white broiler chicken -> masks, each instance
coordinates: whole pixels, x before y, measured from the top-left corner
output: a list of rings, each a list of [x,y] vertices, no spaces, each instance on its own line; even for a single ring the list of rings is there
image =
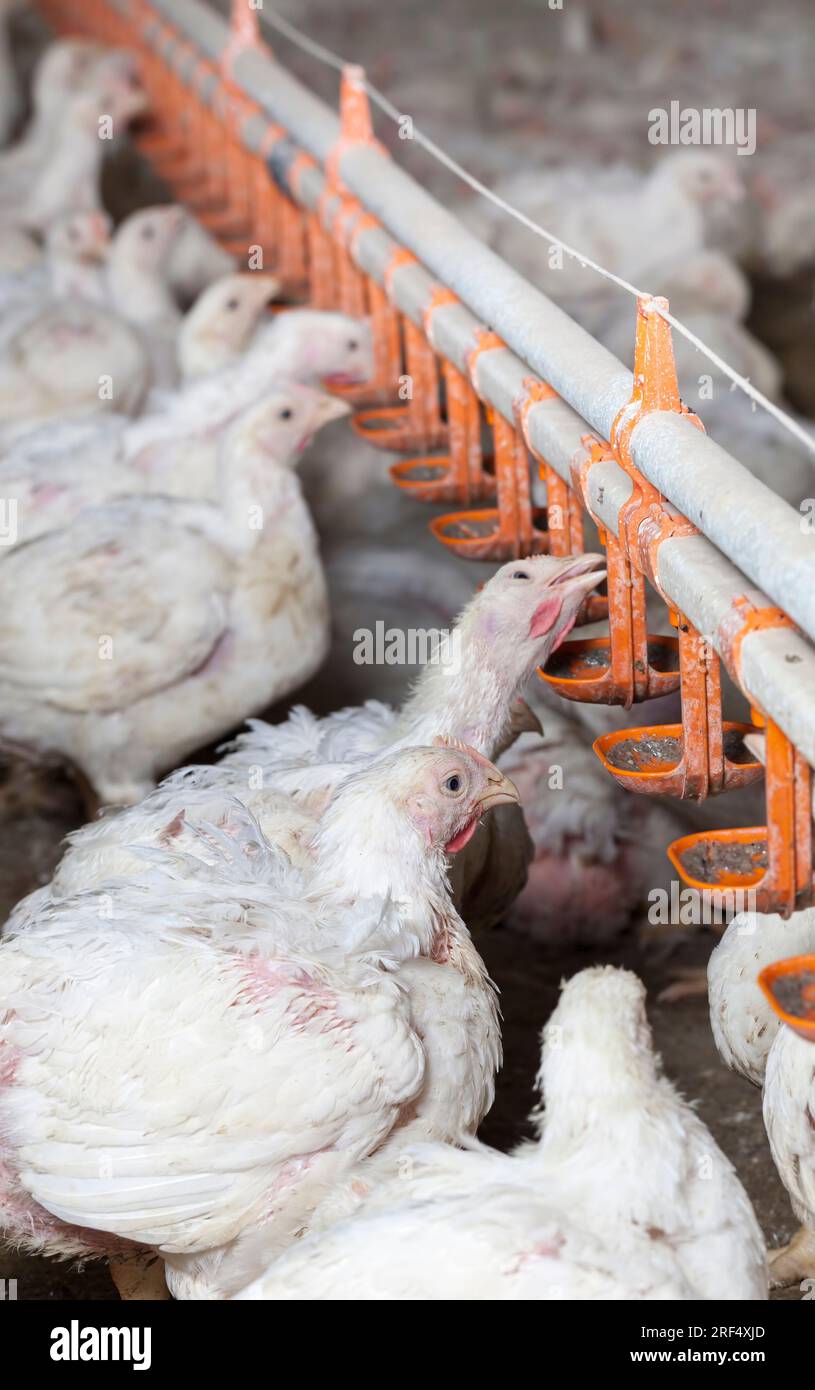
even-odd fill
[[[149,363],[145,348],[134,328],[108,310],[77,298],[56,302],[20,327],[0,348],[0,439],[6,448],[13,440],[47,421],[69,416],[114,412],[124,416],[138,411],[149,389]]]
[[[103,211],[73,213],[56,219],[50,225],[45,236],[45,257],[51,293],[60,298],[74,296],[98,304],[105,304],[107,297],[105,272],[110,245],[111,220]]]
[[[545,1108],[532,1117],[540,1136],[508,1156],[477,1144],[460,1151],[448,1145],[426,1145],[399,1154],[397,1163],[376,1156],[337,1187],[314,1216],[310,1233],[271,1264],[264,1275],[240,1294],[240,1299],[373,1300],[758,1300],[766,1298],[767,1274],[762,1237],[752,1207],[732,1167],[694,1111],[660,1072],[646,1017],[642,982],[626,971],[597,966],[569,980],[546,1030],[539,1079]]]
[[[100,91],[82,91],[72,98],[61,118],[41,167],[31,175],[28,188],[19,201],[11,199],[0,201],[0,225],[10,225],[43,232],[56,217],[78,211],[102,210],[100,189],[101,167],[110,140],[105,136],[106,122],[110,122],[111,138],[126,128],[130,121],[144,109],[145,95],[137,88],[117,88]]]
[[[12,554],[14,546],[62,526],[90,502],[125,493],[154,492],[176,497],[215,498],[218,492],[218,457],[222,433],[239,412],[282,382],[317,382],[335,373],[356,374],[361,381],[370,373],[370,335],[366,326],[344,316],[294,310],[278,316],[270,336],[263,330],[261,348],[250,351],[239,365],[192,382],[179,393],[158,395],[155,410],[134,423],[112,414],[79,421],[61,419],[36,430],[27,418],[17,428],[24,437],[15,442],[13,429],[0,439],[5,448],[0,470],[1,495],[18,499],[19,523],[17,536],[0,549],[0,561]],[[303,450],[311,440],[304,436],[301,446]],[[143,374],[150,370],[144,358]]]
[[[43,256],[42,246],[35,236],[21,228],[12,226],[0,227],[0,274],[4,279],[9,276],[18,276],[38,268],[42,264]]]
[[[706,217],[717,205],[742,198],[744,189],[732,163],[722,154],[707,150],[687,150],[668,154],[645,176],[619,170],[562,170],[517,174],[498,184],[495,190],[507,201],[577,251],[647,291],[649,272],[659,260],[677,262],[701,250],[707,240]],[[608,285],[590,268],[563,254],[559,265],[552,249],[522,226],[481,201],[464,212],[464,220],[491,245],[557,302],[572,304],[577,315],[602,309],[609,301]]]
[[[806,956],[790,964],[796,971],[775,981],[773,992],[777,1005],[789,1016],[808,1019],[808,1029],[804,1036],[786,1022],[780,1023],[767,1058],[763,1100],[764,1120],[776,1168],[789,1196],[796,1217],[802,1224],[789,1243],[770,1255],[770,1279],[774,1286],[801,1285],[802,1290],[812,1288],[815,1283],[815,1043],[812,1026],[815,1009],[815,927]],[[796,996],[794,1006],[779,997],[782,984]]]
[[[815,908],[808,908],[783,918],[778,914],[744,912],[734,916],[708,961],[707,978],[711,1027],[718,1052],[727,1066],[756,1086],[765,1088],[765,1119],[770,1133],[766,1091],[770,1062],[780,1035],[787,1032],[757,980],[762,970],[788,957],[815,953]],[[794,1282],[806,1273],[815,1275],[815,1246],[805,1224],[788,1245],[771,1254],[770,1262],[771,1279],[776,1283]],[[774,1159],[799,1219],[807,1223],[807,1215],[801,1215],[801,1198],[795,1187],[800,1177],[793,1162],[779,1160],[774,1147]],[[778,1071],[774,1075],[772,1109],[778,1112],[778,1146],[783,1144],[785,1102]],[[796,1039],[780,1042],[778,1056],[793,1055],[790,1086],[800,1094]],[[746,744],[764,762],[765,735],[747,735]],[[809,1261],[810,1269],[797,1274],[797,1260]],[[799,1055],[803,1061],[809,1056],[805,1050]]]
[[[318,815],[332,790],[356,767],[395,748],[420,745],[439,735],[461,739],[489,758],[497,757],[524,728],[538,727],[519,697],[535,665],[544,662],[569,632],[585,594],[604,577],[599,556],[588,555],[563,559],[539,557],[504,564],[458,618],[451,639],[452,662],[441,659],[427,664],[413,692],[398,711],[373,700],[319,719],[300,706],[280,726],[255,722],[216,766],[183,770],[179,779],[222,787],[240,798],[259,785],[281,787]],[[520,813],[493,818],[457,862],[453,880],[456,900],[472,930],[497,923],[524,884],[531,845]]]
[[[0,568],[0,729],[4,738],[72,759],[104,801],[132,802],[152,788],[157,774],[303,682],[323,660],[328,638],[327,596],[315,532],[292,466],[306,437],[348,409],[344,404],[303,387],[291,386],[268,395],[229,426],[219,449],[217,502],[189,501],[158,495],[130,496],[85,509],[63,528],[12,550]]]
[[[56,219],[47,230],[44,247],[40,248],[37,261],[25,273],[9,274],[0,278],[0,344],[7,342],[23,326],[58,301],[78,298],[101,306],[107,299],[104,268],[109,244],[110,221],[105,214],[96,212],[70,214]],[[0,230],[0,242],[6,235]]]
[[[225,1297],[238,1291],[298,1234],[329,1186],[387,1141],[398,1148],[401,1136],[449,1139],[460,1132],[462,1101],[456,1090],[452,1116],[439,1103],[460,1063],[445,1032],[445,989],[434,999],[441,1035],[426,1040],[402,971],[423,961],[479,990],[491,1010],[491,1055],[482,1059],[490,1092],[499,1049],[495,1004],[483,967],[450,903],[445,856],[491,806],[518,799],[511,782],[483,759],[464,748],[409,749],[349,780],[335,799],[312,844],[314,867],[307,879],[270,848],[248,811],[228,798],[196,824],[175,816],[137,881],[114,881],[45,908],[2,944],[2,1119],[5,1147],[0,1216],[5,1239],[53,1256],[123,1258],[158,1252],[165,1258],[171,1290],[181,1298]]]
[[[239,269],[236,258],[224,250],[211,235],[191,213],[186,212],[181,230],[170,251],[166,269],[167,279],[182,307],[188,307],[215,281],[233,273]]]
[[[273,276],[257,272],[243,272],[224,275],[205,289],[185,315],[178,333],[176,354],[178,370],[182,379],[188,381],[231,367],[249,346],[267,308],[280,291],[280,281]]]
[[[173,205],[141,209],[129,215],[117,229],[112,239],[108,258],[107,283],[110,304],[119,315],[136,327],[147,348],[151,364],[151,383],[160,389],[174,386],[177,380],[176,359],[176,342],[183,317],[165,277],[165,265],[171,249],[182,228],[184,213]]]
[[[65,38],[53,41],[38,58],[33,75],[31,95],[32,115],[18,142],[0,152],[0,206],[26,195],[31,181],[48,157],[64,111],[78,92],[115,80],[136,80],[132,56],[105,49],[91,39]]]
[[[759,1088],[764,1082],[768,1055],[779,1030],[779,1021],[758,983],[758,975],[765,967],[789,956],[815,951],[815,909],[810,908],[793,914],[787,920],[777,914],[741,913],[734,916],[710,957],[707,971],[711,1026],[718,1051],[727,1066]]]

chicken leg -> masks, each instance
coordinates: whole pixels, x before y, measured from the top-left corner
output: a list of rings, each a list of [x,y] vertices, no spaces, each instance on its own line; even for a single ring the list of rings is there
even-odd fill
[[[787,1245],[769,1253],[770,1286],[775,1289],[800,1283],[806,1279],[815,1279],[815,1231],[802,1225]]]

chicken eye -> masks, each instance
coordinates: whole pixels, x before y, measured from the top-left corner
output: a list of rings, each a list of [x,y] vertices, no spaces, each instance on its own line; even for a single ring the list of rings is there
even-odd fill
[[[226,306],[227,310],[237,310],[240,302],[235,296],[227,301]]]
[[[287,420],[293,417],[293,412],[291,408],[285,408],[279,412],[278,418],[282,420]]]
[[[530,576],[528,572],[520,570],[516,570],[518,571],[513,572],[512,578],[514,579],[529,580]]]
[[[147,226],[142,229],[141,235],[143,239],[149,240],[154,238],[155,234],[154,228],[151,226]]]
[[[453,774],[445,780],[444,785],[445,788],[453,793],[458,792],[461,788],[461,777],[457,774]]]
[[[359,346],[358,340],[352,339],[347,341],[347,349],[352,352],[358,350]]]

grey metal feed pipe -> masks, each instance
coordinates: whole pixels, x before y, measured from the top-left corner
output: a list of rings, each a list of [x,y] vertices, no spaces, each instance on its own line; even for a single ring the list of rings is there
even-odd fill
[[[437,284],[428,268],[459,295],[464,304],[439,306],[432,316],[433,345],[464,372],[476,332],[484,320],[514,348],[483,353],[477,363],[479,393],[509,420],[531,367],[563,397],[533,405],[528,417],[530,443],[565,480],[571,483],[570,464],[590,426],[605,439],[618,409],[630,399],[633,375],[575,323],[472,236],[385,155],[364,149],[349,151],[340,164],[344,183],[424,264],[399,267],[390,286],[395,304],[420,326]],[[762,608],[771,601],[736,568],[733,559],[800,625],[815,635],[815,545],[801,532],[799,515],[720,448],[681,418],[666,413],[647,416],[632,434],[632,454],[639,469],[705,534],[668,540],[659,547],[657,578],[663,590],[727,662],[719,630],[740,595]],[[778,724],[809,762],[815,764],[815,650],[801,635],[785,629],[751,632],[741,646],[741,675],[729,668],[747,695]],[[234,62],[234,79],[294,140],[322,163],[340,135],[339,118],[266,55],[249,49]],[[213,61],[219,58],[230,36],[227,22],[197,0],[152,0],[154,8]],[[615,462],[603,462],[589,470],[589,492],[594,511],[615,536],[619,509],[631,491],[631,479]],[[397,244],[384,232],[373,228],[356,238],[356,262],[381,285]],[[308,207],[316,208],[326,183],[321,169],[308,169],[299,177],[298,194]],[[248,148],[259,149],[266,126],[250,120],[243,131]],[[167,49],[163,54],[184,76],[189,55]],[[285,159],[275,173],[285,183]],[[117,7],[127,13],[130,0],[117,0]]]

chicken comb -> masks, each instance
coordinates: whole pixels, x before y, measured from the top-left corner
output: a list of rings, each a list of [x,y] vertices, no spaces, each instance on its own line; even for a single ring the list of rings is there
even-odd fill
[[[493,767],[490,761],[465,741],[451,736],[437,735],[433,741],[435,746],[454,749],[466,753],[482,766]]]

